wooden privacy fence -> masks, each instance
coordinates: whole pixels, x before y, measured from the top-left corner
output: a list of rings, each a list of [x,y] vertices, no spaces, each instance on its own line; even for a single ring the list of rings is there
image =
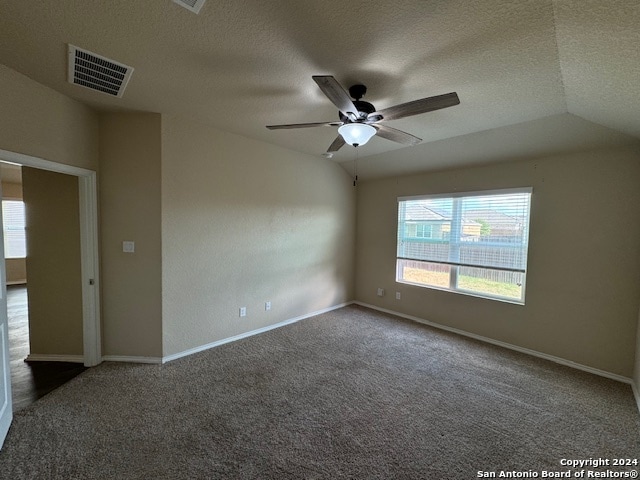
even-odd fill
[[[460,275],[506,283],[522,285],[523,281],[523,272],[500,270],[498,268],[517,269],[524,269],[526,265],[526,251],[519,244],[509,245],[479,245],[475,243],[469,246],[462,243],[459,248],[459,258],[456,263],[476,265],[485,265],[486,267],[459,266]],[[450,265],[446,263],[441,264],[432,262],[450,262],[450,247],[448,243],[411,242],[405,241],[401,243],[398,255],[402,260],[402,267],[415,268],[435,272],[449,272]]]

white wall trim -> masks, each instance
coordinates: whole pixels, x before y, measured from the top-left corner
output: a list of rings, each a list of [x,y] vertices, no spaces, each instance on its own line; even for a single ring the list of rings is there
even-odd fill
[[[10,357],[9,348],[1,348],[4,346],[9,347],[8,332],[8,321],[5,319],[0,325],[0,355],[2,355],[1,361],[3,365],[3,369],[0,373],[0,385],[2,385],[4,394],[0,399],[0,448],[1,448],[11,425],[13,416],[11,375],[10,370]],[[6,304],[6,300],[0,300],[0,303]],[[2,285],[0,285],[0,291],[4,291]],[[3,246],[0,243],[0,252]]]
[[[101,347],[102,349],[100,318],[100,295],[99,254],[98,250],[97,183],[96,172],[78,177],[79,194],[81,250],[82,301],[83,317],[83,341],[85,361],[85,366],[91,367],[97,365],[101,362]]]
[[[0,149],[0,158],[4,161],[19,165],[37,168],[54,172],[66,174],[74,176],[85,176],[96,172],[83,168],[51,161],[41,158],[15,152]]]
[[[555,363],[559,364],[618,381],[634,386],[631,378],[626,377],[584,365],[558,357],[493,339],[468,332],[455,328],[439,324],[414,316],[405,314],[357,301],[352,303],[362,306],[407,319],[436,328],[454,333],[515,351],[551,361]],[[638,401],[638,394],[635,399]],[[638,403],[640,409],[640,400]]]
[[[80,363],[84,363],[84,355],[74,355],[52,354],[29,354],[26,359],[27,362],[61,362]]]
[[[297,322],[301,320],[342,308],[353,303],[354,302],[347,302],[303,315],[296,317],[271,325],[230,337],[213,342],[197,347],[174,354],[162,357],[162,363],[166,363],[177,359],[197,353],[232,342],[256,335]]]
[[[131,363],[154,364],[159,364],[163,363],[162,358],[158,357],[131,356],[107,355],[102,357],[102,361],[120,362]]]

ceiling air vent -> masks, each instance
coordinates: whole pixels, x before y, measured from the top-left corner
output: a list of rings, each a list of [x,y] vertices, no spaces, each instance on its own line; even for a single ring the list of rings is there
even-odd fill
[[[197,14],[198,14],[205,2],[205,0],[173,0],[173,2]]]
[[[133,68],[71,45],[69,45],[68,52],[68,82],[104,93],[112,96],[121,97],[133,71]]]

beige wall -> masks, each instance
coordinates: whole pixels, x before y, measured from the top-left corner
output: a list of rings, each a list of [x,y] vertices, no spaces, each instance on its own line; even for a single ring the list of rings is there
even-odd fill
[[[11,258],[5,259],[6,275],[6,279],[7,285],[24,284],[26,283],[26,262],[24,258]]]
[[[78,188],[78,181],[76,177],[24,167],[23,172],[23,195],[26,213],[27,245],[27,273],[29,280],[29,304],[30,354],[83,355],[82,303],[80,259],[80,238]]]
[[[636,331],[640,298],[640,221],[640,151],[636,148],[593,152],[515,163],[402,177],[362,183],[358,190],[357,267],[357,300],[399,312],[627,377],[633,374]],[[526,306],[522,306],[396,283],[395,278],[397,196],[504,188],[533,186]],[[381,298],[376,296],[376,287],[384,287],[388,294]],[[402,291],[402,300],[396,301],[394,291]]]
[[[22,200],[22,188],[21,184],[9,182],[2,181],[2,195],[3,199],[8,200]]]
[[[29,155],[60,163],[93,170],[97,170],[98,162],[98,119],[96,114],[89,108],[4,66],[0,65],[0,149]]]
[[[98,166],[98,117],[91,109],[4,66],[0,65],[0,143],[0,149],[37,157],[64,164],[95,170]],[[41,337],[36,339],[31,352],[40,354],[55,353],[73,355],[82,353],[82,330],[77,331],[76,319],[69,321],[69,331],[63,333],[66,325],[57,325],[55,334],[65,338],[55,338],[45,346],[40,344]]]
[[[101,217],[100,221],[103,341],[103,354],[117,356],[162,357],[161,254],[160,203],[161,117],[157,114],[140,114],[114,113],[100,115],[100,171],[99,180]],[[123,253],[122,241],[135,241],[135,253]]]
[[[230,134],[181,118],[163,116],[162,170],[163,310],[164,355],[169,355],[336,305],[353,299],[355,192],[348,174],[333,162],[289,151],[267,144]],[[247,317],[239,319],[238,308],[247,306]],[[265,312],[265,301],[272,301],[272,311]]]

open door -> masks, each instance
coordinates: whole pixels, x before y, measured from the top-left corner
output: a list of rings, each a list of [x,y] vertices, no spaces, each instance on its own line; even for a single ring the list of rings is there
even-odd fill
[[[9,429],[12,419],[12,400],[9,349],[8,332],[8,321],[6,295],[6,271],[4,259],[4,241],[2,228],[0,228],[0,316],[0,422],[0,448],[1,448]],[[0,209],[0,225],[2,225],[2,209]],[[0,200],[2,197],[1,186],[0,188]]]

